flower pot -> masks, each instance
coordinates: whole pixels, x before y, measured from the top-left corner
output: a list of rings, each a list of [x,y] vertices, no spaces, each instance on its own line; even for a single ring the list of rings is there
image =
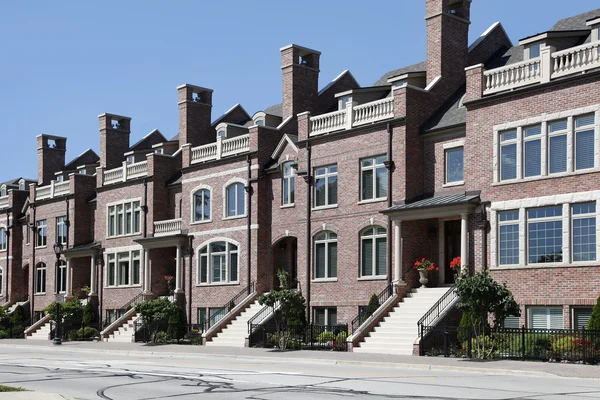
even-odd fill
[[[427,277],[428,271],[426,270],[418,270],[419,272],[420,277],[419,282],[420,282],[422,286],[424,286],[428,283],[428,279]]]

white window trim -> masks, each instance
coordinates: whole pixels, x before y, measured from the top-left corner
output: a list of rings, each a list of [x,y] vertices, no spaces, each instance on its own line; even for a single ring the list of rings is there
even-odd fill
[[[588,106],[565,111],[547,114],[493,126],[493,166],[494,170],[493,179],[493,185],[502,185],[533,180],[547,179],[559,177],[600,171],[600,104]],[[542,175],[524,178],[522,174],[522,143],[523,143],[521,131],[523,127],[542,123],[542,160],[547,159],[547,142],[548,134],[547,123],[560,119],[567,119],[567,171],[562,173],[548,174],[549,170],[546,162],[542,161]],[[573,143],[574,134],[573,123],[573,118],[583,115],[593,113],[595,118],[594,125],[594,163],[596,167],[577,171],[574,170]],[[501,180],[500,161],[500,142],[499,137],[501,132],[517,128],[517,178],[509,180]]]
[[[66,288],[69,284],[69,282],[67,282],[67,270],[68,266],[66,260],[61,259],[58,264],[55,268],[55,288],[54,293],[56,294],[61,293],[66,293]],[[64,268],[65,280],[65,290],[58,290],[59,288],[59,275],[60,277],[59,271]]]
[[[464,139],[462,140],[458,140],[453,142],[445,143],[443,144],[444,156],[444,182],[442,187],[446,188],[447,187],[459,186],[464,185],[464,159],[465,143]],[[463,147],[463,180],[451,182],[447,182],[447,166],[446,151],[454,149],[459,147]]]
[[[329,248],[328,244],[333,242],[338,243],[338,236],[337,232],[327,230],[322,232],[318,232],[314,234],[312,240],[313,262],[312,281],[318,282],[333,281],[338,281],[338,265],[336,265],[336,277],[329,276],[329,261],[328,263]],[[326,264],[324,269],[325,277],[316,277],[317,260],[316,257],[316,245],[321,243],[325,243],[325,262]],[[333,239],[329,238],[321,240],[316,240],[315,237],[324,232],[326,232],[335,234],[337,238]],[[339,255],[339,246],[338,248],[338,257]]]
[[[47,286],[47,282],[48,266],[46,262],[40,261],[40,262],[36,264],[34,268],[35,278],[35,284],[34,291],[35,289],[34,295],[45,295],[46,293]],[[42,292],[37,292],[39,279],[38,278],[38,274],[39,266],[44,263],[44,289],[46,289]]]
[[[246,179],[235,177],[228,180],[223,186],[222,194],[223,214],[223,220],[230,220],[243,218],[247,217],[248,195],[245,190],[246,186],[248,185],[248,181]],[[227,216],[227,188],[234,183],[240,183],[244,186],[243,191],[244,189],[244,213],[241,215]]]
[[[63,226],[65,231],[65,240],[60,242],[60,243],[64,245],[66,244],[68,240],[67,218],[65,215],[61,215],[63,216],[56,217],[55,222],[56,220],[56,240],[58,243],[60,237],[59,232],[59,226]],[[63,218],[65,219],[61,222],[59,222],[59,219]]]
[[[209,223],[213,221],[213,189],[209,185],[201,184],[192,189],[190,196],[190,202],[191,206],[190,215],[190,224],[192,225]],[[195,194],[201,190],[209,190],[210,202],[209,206],[210,208],[210,218],[205,220],[199,221],[195,221]]]
[[[532,326],[532,315],[531,310],[534,309],[560,309],[561,311],[562,317],[562,321],[563,325],[562,328],[547,328],[550,329],[564,329],[564,307],[560,305],[550,305],[546,306],[527,306],[526,309],[526,320],[527,328],[529,329],[533,329]],[[547,315],[548,321],[549,323],[549,315]]]
[[[595,266],[600,260],[600,210],[600,191],[594,191],[562,194],[542,197],[492,202],[490,209],[490,219],[491,227],[490,234],[491,252],[491,268],[502,269],[516,269],[564,267]],[[563,261],[558,263],[549,263],[527,264],[527,257],[526,210],[532,208],[561,205],[563,209],[562,217],[563,225]],[[571,262],[571,213],[570,206],[575,203],[596,202],[596,261]],[[499,265],[498,242],[498,211],[519,210],[519,265]]]
[[[330,315],[330,309],[336,309],[336,318],[337,316],[337,311],[338,311],[336,306],[314,306],[312,314],[313,314],[313,318],[312,322],[314,325],[316,318],[315,318],[317,310],[324,310],[324,314],[325,324],[324,326],[334,326],[338,324],[336,319],[336,324],[331,324],[329,323]]]
[[[37,249],[42,248],[46,248],[48,243],[48,223],[47,219],[42,219],[44,220],[37,220],[35,223],[36,230],[35,231],[35,248]],[[41,227],[37,223],[42,221],[46,222],[45,223],[45,227],[46,231],[45,240],[46,243],[43,245],[39,245],[38,240],[38,231]]]
[[[202,243],[195,248],[196,260],[196,279],[195,287],[208,286],[212,287],[217,286],[240,285],[241,270],[242,248],[239,242],[230,238],[222,237],[216,237]],[[209,246],[215,242],[225,242],[237,246],[238,262],[238,280],[234,281],[230,281],[229,257],[226,257],[226,261],[227,265],[226,270],[227,281],[223,282],[211,282],[210,267],[210,258],[207,268],[210,268],[207,272],[207,278],[209,282],[200,283],[201,271],[200,273],[201,265],[201,259],[200,252],[202,248]]]
[[[359,252],[359,280],[366,280],[386,278],[388,273],[379,275],[375,274],[376,268],[376,239],[381,238],[386,238],[386,259],[387,257],[387,230],[385,227],[378,225],[371,225],[361,230],[359,234],[360,247]],[[370,240],[373,244],[372,265],[372,269],[373,273],[370,275],[362,275],[363,269],[363,259],[362,255],[363,251],[363,240],[365,241]],[[363,236],[363,232],[369,229],[376,229],[381,228],[385,230],[386,232],[382,234],[378,234],[374,233],[369,236]],[[387,271],[387,266],[385,266],[385,270]],[[387,259],[386,262],[387,265]]]
[[[334,208],[338,206],[339,200],[339,190],[337,198],[338,196],[336,203],[329,204],[329,203],[319,206],[316,205],[316,181],[319,177],[325,179],[325,201],[328,202],[329,186],[329,177],[335,176],[337,178],[336,185],[339,183],[339,167],[337,163],[333,163],[313,168],[313,179],[314,183],[312,186],[313,205],[312,209],[315,210],[330,208]],[[337,167],[337,171],[333,173],[334,172],[327,172],[324,174],[317,176],[316,171],[321,168],[325,168],[327,169],[333,166]]]
[[[598,259],[598,253],[597,251],[598,247],[598,243],[596,243],[596,260],[590,261],[578,261],[580,262],[573,261],[574,250],[574,234],[572,233],[574,230],[573,225],[575,220],[579,219],[596,218],[596,226],[598,225],[598,212],[590,213],[572,214],[572,206],[580,203],[574,203],[569,205],[568,211],[570,215],[569,223],[570,224],[569,228],[571,233],[569,237],[570,260],[571,264],[578,264],[588,262],[592,262],[597,263]],[[596,238],[596,242],[598,242],[598,227],[596,227]],[[596,208],[598,207],[598,203],[596,203]],[[564,208],[563,211],[564,214]]]
[[[130,246],[122,248],[112,248],[104,254],[105,263],[104,280],[104,288],[109,289],[113,289],[142,287],[144,278],[144,249],[140,246]],[[118,280],[118,253],[128,253],[129,267],[129,280],[130,284],[126,285],[121,285],[117,284]],[[139,284],[133,284],[133,252],[137,252],[139,252],[140,267],[139,272]],[[115,285],[109,285],[109,255],[113,255],[115,259]]]
[[[295,207],[295,179],[297,175],[296,170],[297,163],[294,161],[287,161],[282,164],[281,171],[281,207]],[[284,201],[284,181],[288,179],[288,200],[291,196],[292,192],[290,188],[291,186],[290,184],[293,180],[294,184],[294,201],[286,203]],[[285,175],[285,168],[286,164],[291,166],[291,174],[288,176]]]
[[[141,234],[143,215],[142,206],[143,208],[142,198],[133,198],[131,199],[123,200],[106,204],[105,209],[106,214],[105,223],[105,233],[106,239],[122,238],[123,237],[136,236]],[[109,229],[110,207],[115,207],[115,211],[118,204],[123,206],[124,223],[123,221],[123,231],[124,233],[120,235],[118,234],[117,223],[118,220],[116,210],[115,213],[115,235],[109,236]],[[125,204],[131,204],[132,220],[132,233],[126,233]],[[140,215],[140,231],[136,232],[134,229],[135,223],[135,218],[134,217],[135,213],[135,209],[132,204],[139,201]]]
[[[4,275],[4,271],[3,267],[0,266],[0,295],[3,295],[4,291],[3,290],[5,277]]]
[[[1,245],[0,248],[0,253],[7,252],[8,250],[8,246],[6,232],[7,234],[7,229],[6,225],[2,224],[0,224],[0,239],[3,239],[4,243],[4,249]]]
[[[384,164],[376,164],[376,159],[379,157],[386,157],[387,162],[387,154],[382,154],[378,155],[361,158],[359,161],[360,175],[360,179],[359,202],[369,202],[382,201],[387,200],[387,195],[380,197],[375,197],[377,187],[376,182],[376,169],[383,167],[386,171],[386,180],[389,172]],[[363,171],[367,170],[372,170],[373,172],[372,180],[373,198],[371,199],[362,199],[363,187]],[[362,162],[365,160],[373,160],[373,166],[363,167]],[[330,174],[325,175],[329,176]],[[339,167],[338,170],[339,173]],[[387,180],[386,183],[387,186]],[[339,191],[338,194],[339,197]]]
[[[500,227],[507,225],[519,225],[519,262],[521,259],[520,251],[524,250],[521,246],[522,241],[520,237],[525,237],[524,229],[522,224],[524,215],[522,213],[525,209],[521,209],[517,210],[499,210],[502,211],[518,211],[518,219],[516,220],[502,221],[501,223],[499,220],[498,211],[494,210],[493,215],[494,221],[496,225],[495,230],[491,236],[495,238],[499,236]],[[494,253],[497,253],[497,255],[494,259],[495,261],[495,265],[499,266],[503,268],[508,267],[518,267],[521,263],[513,264],[500,264],[500,256],[498,251],[500,244],[499,239],[497,243],[495,240],[490,243],[492,243],[495,251],[492,252],[492,258]]]

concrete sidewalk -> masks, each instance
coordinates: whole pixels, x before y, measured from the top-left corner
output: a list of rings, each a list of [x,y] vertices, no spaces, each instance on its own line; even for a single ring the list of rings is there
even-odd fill
[[[273,349],[255,348],[211,347],[187,345],[148,345],[141,343],[79,342],[66,342],[59,346],[52,345],[52,341],[44,341],[17,339],[2,339],[0,343],[0,354],[3,348],[43,349],[58,352],[78,352],[112,354],[121,356],[126,355],[204,359],[211,358],[229,358],[266,361],[273,363],[284,363],[289,361],[337,365],[369,365],[390,368],[401,368],[431,370],[450,370],[470,372],[509,375],[554,376],[571,378],[600,379],[600,366],[577,364],[502,360],[484,361],[438,357],[429,357],[325,351],[291,351],[281,352]]]

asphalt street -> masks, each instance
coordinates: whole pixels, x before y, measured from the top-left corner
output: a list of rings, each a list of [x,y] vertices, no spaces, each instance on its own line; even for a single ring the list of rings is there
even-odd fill
[[[0,352],[0,384],[18,386],[31,390],[68,395],[76,399],[126,399],[130,400],[153,399],[192,399],[196,398],[219,399],[288,400],[297,399],[501,399],[600,399],[600,381],[592,379],[565,378],[548,375],[505,375],[492,370],[488,373],[476,373],[463,371],[392,368],[368,364],[338,365],[321,360],[291,360],[236,358],[214,355],[199,355],[195,357],[150,356],[141,354],[85,353],[65,350],[58,352],[51,348],[15,348],[1,347]]]

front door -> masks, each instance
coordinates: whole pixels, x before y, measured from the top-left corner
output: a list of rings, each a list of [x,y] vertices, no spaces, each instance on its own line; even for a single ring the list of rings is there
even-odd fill
[[[445,260],[444,269],[445,283],[450,284],[454,283],[454,272],[450,267],[450,262],[456,257],[460,257],[461,245],[461,220],[456,220],[454,221],[449,221],[445,222],[444,230],[445,234]]]

